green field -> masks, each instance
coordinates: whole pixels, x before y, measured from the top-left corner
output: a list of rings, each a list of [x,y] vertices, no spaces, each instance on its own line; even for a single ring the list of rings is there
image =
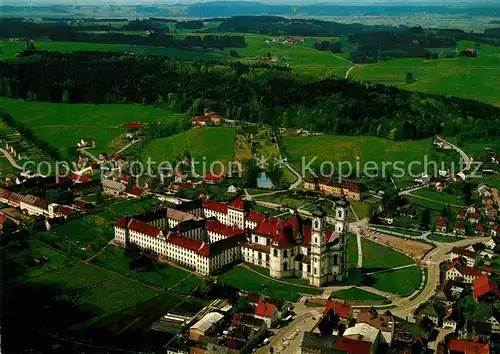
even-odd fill
[[[0,98],[0,108],[5,109],[15,120],[32,129],[35,136],[42,140],[63,151],[70,147],[74,147],[83,138],[93,138],[96,142],[96,151],[109,153],[123,147],[126,143],[124,136],[126,130],[120,126],[129,122],[144,122],[163,121],[180,119],[184,116],[168,110],[133,104],[105,104],[101,105],[81,104],[68,104],[37,102],[30,102],[22,100],[4,98]]]
[[[298,300],[301,293],[310,294],[320,294],[322,290],[316,290],[311,288],[296,286],[292,284],[286,284],[273,280],[264,277],[243,267],[238,266],[233,268],[225,273],[218,277],[218,281],[233,285],[237,288],[247,291],[252,291],[265,294],[267,296],[279,298],[289,301],[294,302]]]
[[[358,251],[357,236],[353,234],[349,234],[348,247],[348,255],[347,259],[349,268],[356,268],[358,261]]]
[[[191,294],[192,290],[203,283],[199,278],[181,269],[163,264],[159,263],[155,263],[155,269],[145,272],[136,272],[129,269],[129,262],[132,260],[124,256],[124,250],[115,246],[110,246],[96,257],[91,261],[96,264],[124,274],[128,273],[130,276],[166,289],[181,293]]]
[[[385,176],[397,171],[392,166],[397,162],[396,168],[401,168],[405,171],[398,176],[394,174],[396,181],[410,181],[414,179],[408,174],[410,170],[415,175],[423,171],[424,156],[427,156],[428,161],[435,161],[439,164],[443,163],[447,165],[458,159],[458,154],[449,155],[445,153],[432,151],[432,139],[405,141],[398,141],[370,136],[349,136],[325,135],[308,137],[293,135],[285,135],[283,139],[289,159],[300,171],[312,162],[311,169],[319,169],[324,161],[333,163],[334,175],[341,171],[346,175],[350,171],[355,172],[359,169],[362,175],[364,170],[369,175],[381,174],[385,170]],[[332,170],[331,164],[324,164],[324,174],[331,174]],[[421,165],[410,166],[409,162],[418,161]]]
[[[477,58],[462,58],[430,60],[419,58],[406,58],[383,61],[373,64],[361,64],[351,72],[351,78],[363,81],[370,81],[397,86],[408,90],[435,93],[473,99],[500,106],[500,86],[496,83],[500,82],[500,72],[498,68],[500,64],[500,48],[481,43]],[[475,42],[459,41],[458,50],[470,47],[475,48]],[[407,72],[412,72],[417,79],[415,83],[407,84],[405,80]]]
[[[434,241],[448,243],[454,242],[464,239],[460,237],[449,236],[438,234],[430,234],[427,238]]]
[[[413,264],[414,262],[411,258],[397,251],[374,242],[366,239],[362,239],[363,261],[363,268],[380,268],[379,270],[398,267],[406,265]]]
[[[417,206],[418,206],[429,209],[436,212],[440,212],[444,209],[443,208],[447,206],[447,204],[443,203],[439,203],[439,201],[432,201],[420,198],[415,196],[409,195],[405,195],[405,199],[406,199],[411,203]],[[458,207],[450,206],[451,211],[454,213],[458,212],[459,208]]]
[[[446,192],[439,192],[433,189],[429,188],[423,188],[425,189],[420,189],[412,192],[413,195],[420,196],[429,199],[438,201],[442,203],[458,206],[466,206],[464,200],[457,195],[445,193]]]
[[[344,300],[350,303],[362,303],[379,304],[383,304],[390,303],[390,301],[384,297],[364,290],[356,287],[352,287],[350,288],[341,290],[331,293],[332,298]]]
[[[228,171],[228,162],[232,160],[233,156],[233,147],[235,135],[235,130],[231,128],[210,127],[199,129],[191,129],[185,132],[168,137],[156,139],[152,141],[146,146],[142,152],[143,159],[146,160],[150,157],[152,161],[159,163],[165,161],[170,161],[173,165],[177,158],[182,156],[187,150],[197,163],[199,164],[195,165],[197,173],[202,173],[205,165],[206,173],[210,172],[210,165],[217,160],[224,164],[224,170]],[[220,164],[214,164],[214,172],[220,172]]]
[[[395,270],[391,272],[381,273],[371,276],[375,280],[371,286],[379,290],[402,296],[407,296],[420,287],[422,280],[422,274],[418,266],[411,267]]]
[[[185,50],[164,47],[152,46],[127,45],[119,44],[92,43],[76,42],[62,42],[40,41],[36,41],[36,46],[38,50],[43,50],[63,52],[86,51],[93,50],[91,51],[133,52],[137,55],[163,55],[182,58],[189,60],[199,60],[220,59],[227,60],[231,57],[220,54]],[[0,56],[0,60],[6,60],[15,58],[16,53],[25,49],[26,43],[22,42],[4,42],[0,44],[3,52]]]

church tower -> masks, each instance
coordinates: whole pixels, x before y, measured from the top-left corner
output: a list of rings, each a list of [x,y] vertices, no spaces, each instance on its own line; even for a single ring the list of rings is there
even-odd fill
[[[349,213],[350,203],[343,194],[342,197],[336,202],[335,207],[335,231],[339,234],[340,240],[339,244],[340,250],[340,273],[337,277],[336,281],[341,281],[347,279],[348,275],[347,259],[348,249],[349,218]]]
[[[311,263],[310,284],[319,287],[323,285],[326,281],[327,266],[326,251],[326,242],[325,237],[327,224],[326,219],[326,213],[319,206],[318,209],[312,213],[313,217],[312,219],[311,248]]]

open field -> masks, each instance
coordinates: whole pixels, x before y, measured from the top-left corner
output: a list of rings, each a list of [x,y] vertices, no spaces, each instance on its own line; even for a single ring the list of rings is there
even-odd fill
[[[99,254],[92,262],[123,274],[127,273],[131,276],[166,289],[172,290],[181,293],[191,294],[192,289],[203,284],[201,280],[195,276],[181,269],[164,264],[155,262],[155,269],[144,272],[135,272],[129,269],[129,264],[131,259],[126,257],[123,249],[116,246],[109,246],[106,250]]]
[[[340,290],[332,293],[331,296],[336,299],[344,300],[349,303],[352,304],[368,303],[371,304],[387,304],[391,302],[384,297],[355,287],[351,287],[351,288]]]
[[[350,233],[348,237],[349,237],[348,242],[348,254],[347,256],[348,268],[354,268],[357,266],[358,258],[358,251],[357,236],[354,234]]]
[[[379,290],[402,296],[407,296],[417,289],[418,289],[421,284],[422,278],[422,274],[418,266],[411,267],[400,269],[389,272],[376,274],[371,276],[374,282],[370,285]]]
[[[149,156],[152,161],[159,163],[163,161],[170,161],[173,165],[177,158],[184,155],[187,150],[197,163],[195,166],[197,173],[203,173],[205,163],[206,174],[210,172],[210,165],[217,161],[221,162],[224,166],[224,171],[228,171],[228,164],[233,158],[233,147],[235,135],[235,130],[231,128],[213,127],[208,127],[199,129],[191,129],[185,132],[168,137],[156,139],[152,141],[146,146],[142,152],[142,156],[145,161]],[[220,172],[221,166],[218,163],[213,166],[214,172]]]
[[[149,122],[181,119],[183,115],[172,112],[168,110],[133,104],[105,104],[101,105],[81,104],[64,104],[40,102],[30,102],[22,100],[4,98],[0,98],[0,107],[6,110],[15,120],[32,129],[35,136],[42,140],[63,151],[70,147],[74,147],[83,138],[93,138],[96,142],[96,150],[109,153],[122,147],[127,143],[124,137],[126,130],[120,126],[129,122]]]
[[[36,41],[36,46],[38,50],[43,50],[63,52],[86,51],[90,51],[134,52],[138,55],[163,55],[182,58],[189,60],[202,60],[217,59],[230,60],[229,56],[213,53],[183,50],[179,49],[154,46],[147,46],[99,43],[69,42]],[[3,52],[0,56],[0,60],[6,60],[15,58],[15,53],[22,51],[25,47],[25,41],[21,42],[7,42],[1,43]]]
[[[239,266],[233,268],[225,273],[218,277],[218,280],[231,285],[243,290],[262,293],[268,296],[279,298],[293,302],[297,301],[301,293],[312,294],[319,294],[322,292],[311,288],[296,286],[291,284],[287,284],[266,278],[243,267]]]
[[[377,268],[370,271],[371,272],[385,269],[398,267],[408,265],[415,262],[409,257],[388,247],[386,247],[370,240],[362,238],[363,260],[363,268]],[[398,241],[402,239],[394,238]]]
[[[439,234],[430,234],[427,238],[434,241],[448,243],[454,242],[464,239],[460,237],[459,237],[443,235]]]
[[[473,99],[500,106],[500,87],[494,83],[500,81],[500,72],[497,68],[500,64],[500,48],[481,43],[477,58],[462,58],[429,60],[420,58],[406,58],[383,61],[373,64],[362,64],[351,72],[352,78],[356,80],[370,81],[397,86],[408,90],[435,93]],[[406,84],[405,79],[407,72],[412,72],[417,79],[416,83]],[[462,41],[458,43],[458,50],[470,47],[475,48],[475,43]]]
[[[444,209],[443,208],[447,206],[447,204],[445,203],[439,203],[439,201],[432,201],[420,198],[415,196],[409,195],[405,195],[405,199],[406,199],[411,203],[417,206],[430,209],[431,211],[440,212]],[[458,212],[460,208],[452,206],[450,206],[451,211],[454,213]]]
[[[447,165],[458,159],[458,154],[449,155],[441,151],[437,152],[432,150],[432,139],[408,141],[398,141],[370,136],[348,136],[326,135],[308,137],[293,135],[283,135],[283,142],[286,147],[289,161],[302,170],[302,159],[305,158],[305,164],[314,161],[311,165],[313,169],[319,169],[323,160],[333,163],[335,175],[340,170],[345,174],[349,174],[349,167],[356,172],[358,162],[362,174],[365,169],[367,174],[377,174],[377,169],[373,169],[373,162],[378,167],[378,172],[382,173],[384,169],[386,176],[392,173],[392,164],[399,162],[397,167],[403,167],[405,177],[394,179],[398,180],[413,180],[409,175],[409,169],[415,175],[423,171],[424,156],[428,156],[429,161],[443,162]],[[324,168],[324,173],[331,174],[331,165],[327,164]],[[422,165],[409,166],[409,162],[418,161]]]
[[[427,244],[419,241],[413,240],[410,238],[407,240],[401,237],[392,236],[388,235],[380,235],[375,238],[380,242],[386,245],[402,251],[409,255],[416,260],[422,259],[429,250],[432,249],[432,245]],[[401,256],[406,257],[408,256],[401,255],[398,251]],[[363,262],[363,266],[365,266],[365,262]],[[365,239],[363,243],[364,246]],[[364,258],[364,252],[363,255]]]
[[[466,206],[465,201],[459,196],[454,194],[450,194],[443,192],[439,192],[433,189],[429,188],[423,188],[425,189],[420,189],[412,192],[411,194],[429,199],[435,200],[444,203],[454,205]]]

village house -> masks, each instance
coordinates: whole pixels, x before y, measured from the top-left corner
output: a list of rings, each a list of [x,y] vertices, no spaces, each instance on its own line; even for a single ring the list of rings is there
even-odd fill
[[[473,283],[473,293],[474,299],[478,302],[494,302],[500,300],[500,292],[496,283],[493,279],[488,276],[488,274],[484,274],[474,279]]]
[[[464,292],[465,288],[463,284],[458,282],[454,280],[445,280],[439,287],[435,294],[433,298],[444,303],[446,305],[452,305],[461,297]]]
[[[459,235],[465,235],[466,233],[466,225],[462,222],[457,222],[455,225],[454,230],[454,234]]]
[[[442,328],[445,329],[451,329],[454,331],[456,331],[458,325],[459,319],[459,314],[456,310],[455,312],[453,305],[449,305],[447,308],[445,316],[443,318]]]
[[[478,211],[478,213],[473,213],[469,215],[469,222],[472,224],[476,224],[480,222],[481,218],[481,215]]]
[[[500,244],[500,237],[493,235],[492,234],[491,239],[484,243],[486,247],[490,250],[494,250],[496,246]],[[495,227],[497,231],[500,231],[497,225]],[[492,232],[493,230],[495,228],[492,228]]]
[[[237,194],[240,190],[241,189],[233,185],[230,185],[228,188],[227,193],[230,194]]]
[[[367,323],[356,323],[353,327],[349,327],[344,331],[343,336],[345,338],[367,342],[371,344],[372,351],[376,352],[379,344],[382,339],[381,331]]]
[[[435,326],[439,326],[440,321],[441,317],[438,313],[436,309],[436,307],[433,302],[426,302],[418,306],[414,313],[414,317],[420,322],[421,322],[426,318],[427,318],[433,322]]]
[[[441,192],[444,190],[445,186],[446,185],[442,182],[436,182],[435,187],[436,191]]]
[[[453,262],[457,259],[463,259],[468,267],[474,267],[476,263],[476,252],[463,248],[453,247],[449,254],[449,262]]]
[[[96,144],[94,139],[92,138],[85,138],[87,139],[82,139],[77,143],[77,147],[80,148],[92,148],[96,147]]]
[[[218,174],[208,173],[204,175],[203,179],[205,183],[210,184],[215,184],[220,182],[223,181],[224,178],[222,174]]]
[[[447,233],[447,220],[443,217],[441,216],[440,218],[435,221],[435,227],[437,232]]]
[[[347,324],[349,319],[352,317],[353,313],[352,308],[349,304],[345,303],[335,300],[328,300],[325,307],[324,314],[326,314],[331,311],[332,311],[335,316],[337,316],[342,323]]]
[[[459,219],[465,220],[467,215],[467,211],[464,209],[460,209],[457,214],[456,216],[458,220]]]
[[[500,235],[500,224],[498,224],[491,227],[491,237],[499,237]],[[497,245],[500,243],[496,243],[496,241],[494,241],[496,244]]]
[[[339,197],[345,195],[349,199],[358,201],[361,200],[361,186],[359,182],[347,180],[343,180],[340,182],[335,178],[314,178],[314,177],[304,181],[304,189],[311,190],[318,190],[325,194]]]
[[[490,354],[490,348],[488,344],[477,342],[463,340],[455,339],[451,339],[448,344],[448,351],[453,354],[457,353],[464,354],[474,353],[481,354]]]
[[[304,332],[301,341],[300,354],[307,354],[332,353],[359,354],[375,354],[377,350],[378,346],[373,346],[371,342],[362,340],[348,338],[330,334],[325,334],[309,332]]]
[[[484,236],[485,232],[485,230],[484,226],[480,225],[477,225],[474,230],[475,235],[478,236]]]
[[[395,328],[395,324],[394,317],[390,315],[386,314],[379,314],[376,309],[373,308],[369,309],[365,309],[358,313],[356,317],[357,323],[365,323],[379,330],[381,334],[380,339],[380,343],[385,344],[391,347],[394,336]]]
[[[261,300],[257,305],[255,311],[255,318],[263,320],[266,324],[268,328],[272,328],[281,317],[281,315],[277,308],[271,303],[266,302]]]
[[[491,191],[490,187],[483,183],[480,183],[477,187],[477,191],[480,197],[484,198],[487,197],[491,197],[492,194]]]
[[[467,267],[461,266],[459,262],[455,260],[450,266],[446,272],[445,277],[446,280],[461,280],[463,283],[472,284],[475,279],[479,278],[482,274],[481,270],[477,268],[471,267]]]
[[[120,182],[115,181],[111,179],[103,179],[102,181],[103,191],[104,193],[116,196],[124,195],[122,194],[125,192],[126,186]]]
[[[486,206],[485,211],[485,213],[487,217],[490,221],[495,221],[497,218],[498,214],[498,210],[496,207],[492,206]]]

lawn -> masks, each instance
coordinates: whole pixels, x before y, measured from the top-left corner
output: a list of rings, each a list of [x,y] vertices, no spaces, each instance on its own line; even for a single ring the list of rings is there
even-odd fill
[[[391,272],[381,273],[370,276],[370,286],[371,286],[379,290],[403,296],[407,296],[420,287],[422,279],[422,274],[418,266],[405,268],[396,270]]]
[[[351,77],[356,80],[369,81],[393,85],[409,90],[435,93],[473,99],[500,106],[500,86],[496,84],[500,79],[500,72],[498,68],[500,61],[500,48],[481,43],[477,58],[463,58],[431,60],[419,58],[405,58],[383,61],[373,64],[364,64],[359,66],[351,72]],[[417,79],[416,83],[406,84],[405,79],[407,72],[412,72]],[[457,45],[458,49],[476,46],[473,42],[461,41]]]
[[[442,212],[443,208],[447,206],[447,204],[443,203],[443,204],[438,201],[432,201],[420,198],[415,196],[409,195],[405,195],[404,197],[411,203],[417,206],[418,206],[432,210],[438,212]],[[451,211],[454,213],[459,212],[457,211],[461,208],[450,206]]]
[[[213,127],[208,127],[200,129],[191,129],[185,132],[168,137],[152,140],[144,149],[142,153],[143,161],[149,158],[153,161],[159,163],[168,161],[174,164],[177,158],[184,155],[187,150],[194,159],[196,164],[196,172],[200,174],[209,173],[212,163],[214,172],[220,172],[221,165],[213,162],[220,161],[224,166],[224,171],[228,171],[228,164],[233,158],[233,148],[235,137],[235,130],[231,128]]]
[[[450,194],[443,192],[439,192],[433,189],[429,188],[423,188],[425,189],[420,189],[412,192],[413,195],[420,196],[429,199],[438,201],[445,204],[464,206],[466,205],[463,199],[458,196],[459,195]]]
[[[339,290],[331,294],[332,298],[344,300],[350,303],[362,303],[366,302],[372,304],[376,303],[379,304],[387,304],[391,302],[384,297],[377,294],[373,293],[360,289],[356,287],[351,287],[351,288]]]
[[[347,256],[348,263],[348,268],[356,268],[358,260],[358,251],[357,236],[354,234],[350,233],[348,237],[348,258]]]
[[[96,150],[109,153],[123,147],[126,143],[124,136],[126,129],[120,127],[125,123],[138,121],[146,123],[150,122],[182,119],[183,115],[175,113],[169,110],[153,108],[154,107],[134,104],[105,104],[101,105],[85,104],[69,104],[38,102],[32,102],[16,99],[0,98],[0,107],[6,110],[15,120],[32,129],[35,136],[46,141],[63,152],[70,147],[74,147],[83,138],[93,138],[96,143]]]
[[[364,174],[368,175],[391,175],[395,171],[394,176],[397,181],[411,181],[410,171],[415,176],[422,171],[426,155],[428,161],[436,161],[440,165],[442,161],[447,166],[459,157],[432,149],[432,139],[428,139],[408,141],[396,141],[388,139],[370,136],[350,136],[324,135],[308,137],[287,134],[283,136],[283,143],[286,147],[289,161],[301,171],[310,163],[311,169],[319,169],[324,161],[332,163],[323,165],[323,174],[330,175],[336,175],[341,172],[346,175],[350,172],[359,172],[360,177]],[[415,164],[411,167],[409,163],[416,161],[422,165]],[[393,170],[393,166],[403,171]]]
[[[131,259],[126,257],[123,249],[116,246],[110,246],[91,261],[94,263],[113,270],[123,274],[127,273],[131,276],[163,288],[175,291],[181,293],[191,294],[193,288],[197,287],[203,283],[199,278],[181,269],[156,262],[154,270],[143,272],[136,272],[129,269],[129,263]]]
[[[366,272],[366,268],[371,269],[369,272],[398,267],[406,265],[413,264],[414,262],[411,258],[397,251],[366,239],[362,239],[363,261],[363,268]]]
[[[438,234],[430,234],[430,235],[426,237],[430,240],[431,240],[439,242],[449,243],[458,241],[462,239],[461,237],[449,236]]]
[[[243,267],[237,266],[218,277],[218,281],[233,285],[237,288],[247,291],[252,291],[265,294],[267,296],[279,298],[293,302],[297,301],[302,293],[311,294],[321,294],[322,291],[306,287],[302,287],[289,284],[285,284],[266,278]]]

